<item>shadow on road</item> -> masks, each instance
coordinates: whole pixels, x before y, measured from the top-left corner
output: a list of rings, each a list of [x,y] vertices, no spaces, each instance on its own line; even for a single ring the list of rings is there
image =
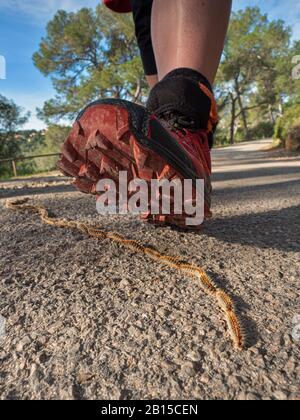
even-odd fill
[[[300,252],[300,204],[298,205],[283,209],[259,213],[246,214],[218,219],[213,219],[204,226],[203,232],[207,235],[228,243],[235,243],[254,246],[262,248],[268,248],[292,252]]]
[[[234,160],[228,161],[224,159],[219,159],[214,161],[213,168],[214,169],[219,169],[217,168],[222,167],[224,168],[229,167],[240,166],[244,164],[247,165],[258,165],[256,164],[263,165],[268,165],[272,164],[276,165],[281,166],[286,163],[286,164],[290,164],[292,162],[298,163],[300,159],[300,157],[295,159],[291,158],[287,159],[282,158],[279,160],[274,159],[270,158],[264,159],[257,159],[249,160],[249,158],[245,157],[246,158],[242,158],[235,161]],[[299,166],[298,164],[298,168],[300,172]]]
[[[213,182],[221,181],[236,180],[251,178],[267,177],[272,176],[276,176],[285,175],[283,176],[292,175],[299,175],[299,183],[300,181],[300,168],[299,164],[294,166],[290,166],[285,168],[279,167],[255,168],[249,170],[245,170],[230,172],[222,172],[214,173],[212,177]]]
[[[219,201],[225,202],[229,201],[228,205],[232,206],[233,204],[238,203],[242,200],[252,200],[254,205],[254,211],[255,209],[255,202],[258,202],[263,197],[265,200],[270,199],[277,198],[279,202],[288,197],[289,198],[293,195],[295,195],[295,189],[299,187],[299,204],[300,202],[300,179],[298,180],[285,180],[278,182],[270,183],[270,182],[259,185],[249,185],[229,187],[215,188],[213,191],[213,202],[216,203]]]
[[[37,195],[54,194],[70,192],[75,192],[77,191],[74,186],[70,185],[64,185],[60,186],[56,186],[40,187],[22,188],[18,189],[9,189],[1,190],[0,188],[0,199],[16,198],[19,197]]]
[[[0,182],[0,187],[1,185],[10,184],[15,184],[20,183],[20,184],[24,183],[37,182],[49,182],[66,181],[70,179],[71,178],[64,176],[52,175],[48,175],[42,176],[33,176],[18,178],[13,178],[2,180]]]
[[[254,346],[258,341],[259,337],[259,333],[257,325],[252,318],[250,318],[246,313],[252,309],[249,304],[245,302],[242,298],[232,293],[226,286],[227,283],[226,278],[222,278],[219,273],[214,272],[213,270],[209,270],[208,272],[210,276],[221,290],[223,290],[230,296],[234,303],[237,314],[242,327],[243,331],[247,332],[245,339],[245,347],[250,348]]]

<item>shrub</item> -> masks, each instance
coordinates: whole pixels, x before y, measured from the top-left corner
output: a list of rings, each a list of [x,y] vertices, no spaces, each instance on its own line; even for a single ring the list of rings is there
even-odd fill
[[[300,126],[300,104],[295,104],[287,109],[282,117],[278,118],[276,124],[275,123],[274,138],[276,139],[280,139],[283,145],[285,146],[287,138],[289,134],[293,128]]]
[[[296,126],[294,126],[289,132],[286,139],[286,149],[289,151],[295,152],[300,151],[300,125]]]
[[[265,121],[267,122],[261,122],[249,130],[249,138],[253,140],[258,140],[266,138],[270,138],[273,137],[274,131],[274,124],[269,121]]]
[[[45,136],[45,141],[39,149],[37,154],[48,154],[59,153],[62,145],[66,138],[71,128],[57,125],[51,125],[47,130]],[[50,171],[56,169],[57,162],[59,157],[49,157],[47,158],[38,158],[34,159],[36,167],[39,172]]]

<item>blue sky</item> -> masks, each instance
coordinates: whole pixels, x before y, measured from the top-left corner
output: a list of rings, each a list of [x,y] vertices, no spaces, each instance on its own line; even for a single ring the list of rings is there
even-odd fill
[[[43,122],[37,119],[35,112],[36,107],[41,107],[44,101],[54,96],[54,92],[50,80],[41,75],[32,63],[32,54],[37,50],[41,38],[45,33],[45,26],[58,9],[73,11],[83,7],[94,7],[100,2],[96,0],[0,0],[0,56],[4,56],[6,60],[6,80],[0,80],[0,93],[12,99],[17,103],[32,113],[31,119],[25,128],[44,128]],[[300,0],[234,0],[234,10],[241,9],[247,6],[259,6],[263,12],[267,12],[270,18],[282,18],[293,28],[293,35],[295,39],[300,39]]]

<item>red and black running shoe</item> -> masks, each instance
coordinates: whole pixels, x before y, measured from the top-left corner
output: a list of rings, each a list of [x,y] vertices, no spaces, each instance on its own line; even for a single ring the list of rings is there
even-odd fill
[[[82,192],[97,195],[96,186],[100,179],[112,179],[118,184],[118,175],[120,171],[127,171],[128,177],[128,183],[135,178],[139,178],[149,181],[153,179],[190,179],[194,181],[198,179],[204,179],[205,187],[205,216],[210,218],[211,191],[210,172],[211,174],[210,155],[207,134],[203,129],[194,133],[187,130],[170,131],[167,127],[144,107],[127,101],[110,99],[96,101],[85,108],[79,115],[67,139],[62,148],[62,157],[59,163],[59,168],[66,174],[75,178],[75,186]],[[152,215],[150,211],[143,218],[156,223],[172,224],[182,228],[187,227],[185,223],[186,214]]]

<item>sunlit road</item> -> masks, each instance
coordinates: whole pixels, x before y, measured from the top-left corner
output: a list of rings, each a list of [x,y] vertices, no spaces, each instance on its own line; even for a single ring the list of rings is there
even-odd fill
[[[178,232],[168,228],[158,229],[142,224],[133,217],[117,216],[101,217],[96,215],[94,199],[76,192],[66,183],[43,185],[32,182],[24,186],[0,184],[1,209],[0,312],[2,325],[0,341],[0,398],[98,398],[188,399],[195,398],[280,399],[299,398],[300,356],[299,327],[300,303],[299,299],[300,203],[300,170],[299,157],[284,157],[265,151],[270,141],[246,143],[213,151],[214,173],[213,219],[207,223],[200,234]],[[153,246],[163,252],[177,255],[206,269],[217,284],[223,287],[234,299],[248,336],[248,349],[241,353],[235,352],[227,335],[222,315],[212,299],[204,295],[198,283],[156,263],[110,243],[86,238],[83,234],[42,225],[35,215],[12,213],[2,207],[6,197],[30,195],[34,202],[42,203],[61,217],[75,218],[100,223],[106,229],[115,231]]]

